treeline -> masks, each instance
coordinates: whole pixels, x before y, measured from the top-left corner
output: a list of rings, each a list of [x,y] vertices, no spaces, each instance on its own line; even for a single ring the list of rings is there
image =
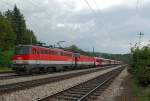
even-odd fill
[[[10,58],[14,51],[15,46],[21,44],[36,44],[37,42],[36,36],[35,35],[33,31],[27,28],[26,22],[24,17],[23,15],[17,7],[18,6],[14,6],[14,9],[12,10],[8,10],[4,12],[0,12],[0,66],[8,66],[9,63],[10,65]]]
[[[72,45],[69,47],[64,48],[69,51],[80,53],[84,55],[92,56],[106,58],[107,59],[111,59],[116,60],[123,61],[123,62],[128,64],[130,61],[130,54],[113,54],[105,53],[95,52],[91,52],[85,51],[81,49],[75,45]]]
[[[138,84],[141,84],[139,85],[146,87],[144,86],[149,86],[150,84],[150,47],[146,46],[140,49],[138,47],[136,48],[132,48],[132,52],[131,54],[132,58],[131,67],[132,67],[131,69],[131,73],[132,73],[134,78],[137,80]]]
[[[128,64],[130,60],[129,61],[130,55],[128,54],[114,54],[104,53],[96,52],[96,56],[97,55],[103,58],[109,59],[118,60],[123,62],[127,64]]]

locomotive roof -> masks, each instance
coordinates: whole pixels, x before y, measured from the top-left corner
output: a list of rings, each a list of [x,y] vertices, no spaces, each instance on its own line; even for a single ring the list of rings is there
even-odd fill
[[[17,45],[20,46],[30,46],[34,48],[42,49],[49,50],[49,49],[52,50],[57,51],[61,51],[70,53],[74,53],[73,52],[62,50],[64,49],[55,48],[51,48],[42,46],[34,45]]]

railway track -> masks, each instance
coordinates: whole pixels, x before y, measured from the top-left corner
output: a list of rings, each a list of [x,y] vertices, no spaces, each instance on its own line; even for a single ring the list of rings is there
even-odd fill
[[[5,72],[7,73],[3,73],[1,74],[0,72],[0,80],[11,79],[15,78],[26,77],[37,76],[50,74],[59,73],[57,72],[47,73],[43,74],[39,74],[25,75],[20,75],[13,73],[15,72],[9,73]],[[109,68],[113,66],[105,66],[103,67],[108,67]]]
[[[14,73],[2,73],[4,74],[0,74],[0,80],[9,79],[16,78],[20,76]]]
[[[86,82],[80,84],[68,89],[63,91],[47,97],[42,99],[39,99],[39,101],[85,101],[89,100],[87,101],[92,101],[97,98],[104,89],[107,88],[107,87],[113,80],[123,69],[123,66],[122,68],[116,69],[104,74],[93,79]]]
[[[51,77],[40,79],[33,80],[21,82],[9,84],[4,85],[0,85],[0,94],[3,94],[12,92],[25,89],[33,87],[38,86],[45,84],[56,82],[63,80],[68,79],[79,76],[87,74],[92,73],[103,70],[105,69],[94,69],[87,71],[77,72],[69,74],[59,76]]]

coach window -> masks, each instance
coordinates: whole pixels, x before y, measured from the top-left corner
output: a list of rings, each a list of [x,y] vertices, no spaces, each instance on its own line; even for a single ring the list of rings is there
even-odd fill
[[[64,56],[64,53],[62,52],[59,53],[61,54],[59,55]]]
[[[51,51],[51,55],[54,55],[54,51]]]
[[[50,49],[48,52],[49,56],[50,54]]]
[[[48,54],[48,50],[46,50],[46,54]]]
[[[42,54],[44,54],[44,50],[42,50]]]
[[[50,49],[49,54],[52,55],[52,51]]]
[[[47,50],[45,50],[45,54],[48,54]]]
[[[59,55],[59,53],[54,51],[55,56],[56,55]]]
[[[36,54],[36,50],[33,50],[32,53],[35,54]]]
[[[42,54],[42,50],[39,50],[39,54]]]
[[[43,50],[39,50],[39,54],[42,54],[43,52]]]
[[[47,52],[47,50],[44,50],[44,54],[48,53]]]
[[[50,55],[51,53],[51,55],[55,55],[54,51],[51,51]]]
[[[37,50],[37,54],[40,54],[40,50]]]
[[[44,54],[46,54],[46,50],[44,50]]]

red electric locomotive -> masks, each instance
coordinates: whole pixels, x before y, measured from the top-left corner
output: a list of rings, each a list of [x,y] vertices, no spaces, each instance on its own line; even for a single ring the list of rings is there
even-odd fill
[[[48,72],[61,70],[68,69],[74,69],[84,67],[84,68],[91,67],[95,66],[95,61],[94,57],[86,56],[78,54],[80,53],[75,53],[62,50],[63,49],[53,48],[47,48],[42,46],[26,45],[20,45],[16,47],[15,53],[13,57],[12,56],[13,66],[14,70],[18,73],[25,73],[29,74],[33,72]]]

